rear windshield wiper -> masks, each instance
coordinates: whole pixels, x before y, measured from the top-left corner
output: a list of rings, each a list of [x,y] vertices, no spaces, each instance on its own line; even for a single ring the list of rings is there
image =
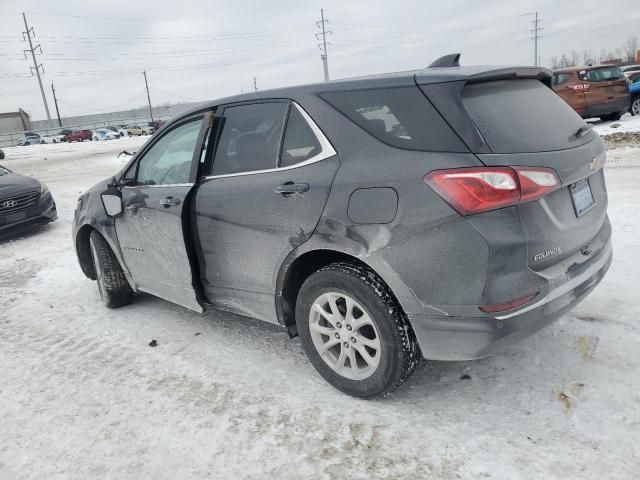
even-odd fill
[[[579,128],[575,134],[577,138],[579,138],[583,137],[593,130],[593,126],[591,124],[587,124]]]

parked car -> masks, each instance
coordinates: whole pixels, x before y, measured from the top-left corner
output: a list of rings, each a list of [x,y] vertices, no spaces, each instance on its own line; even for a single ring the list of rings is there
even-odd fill
[[[624,66],[620,67],[620,69],[625,76],[628,77],[633,73],[640,72],[640,65],[626,65],[628,66]]]
[[[127,127],[127,132],[128,136],[132,136],[149,135],[153,132],[152,131],[148,126],[141,126],[136,124],[132,124]]]
[[[40,143],[45,144],[53,144],[57,143],[65,141],[64,140],[64,136],[59,134],[47,134],[40,137]]]
[[[630,113],[633,115],[640,115],[640,71],[630,76],[629,78],[631,82],[630,89],[631,100]]]
[[[17,142],[17,146],[27,146],[41,143],[41,139],[39,134],[32,132],[27,132],[23,135],[25,136]]]
[[[628,82],[618,67],[609,65],[597,65],[599,66],[574,67],[553,71],[553,86],[555,91],[580,115],[584,118],[598,117],[604,120],[617,120],[628,110],[630,103]]]
[[[104,140],[113,140],[119,138],[120,136],[118,133],[113,131],[106,128],[101,128],[96,130],[93,134],[93,141]]]
[[[76,141],[81,142],[85,140],[93,140],[93,133],[89,130],[77,130],[69,134],[64,137],[64,141],[71,143],[71,142]]]
[[[73,132],[72,130],[68,129],[64,129],[59,132],[58,131],[58,135],[62,135],[60,136],[64,137],[68,135]]]
[[[46,185],[33,178],[15,173],[5,167],[0,166],[0,234],[4,234],[16,227],[32,223],[47,223],[53,221],[57,218],[57,214],[55,202]]]
[[[126,128],[124,128],[116,126],[108,126],[105,128],[115,133],[119,137],[123,137],[127,135],[127,133]]]
[[[298,335],[310,362],[327,381],[349,395],[371,397],[392,391],[412,374],[421,357],[438,360],[467,360],[487,356],[538,331],[582,301],[603,278],[613,258],[604,175],[605,149],[600,137],[551,89],[552,72],[542,68],[444,67],[240,95],[204,104],[168,122],[113,178],[102,181],[79,197],[73,225],[74,246],[84,275],[96,281],[104,305],[117,308],[133,301],[135,292],[144,291],[200,312],[211,306],[282,325],[292,337]]]

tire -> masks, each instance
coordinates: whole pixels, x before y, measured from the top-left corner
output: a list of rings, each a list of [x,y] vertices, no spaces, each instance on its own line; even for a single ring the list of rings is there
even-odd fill
[[[602,116],[599,118],[603,121],[616,121],[621,119],[622,113],[620,112],[617,112]]]
[[[396,389],[415,371],[421,356],[415,335],[404,313],[390,290],[374,272],[359,265],[347,263],[334,263],[317,271],[308,277],[301,287],[296,304],[296,324],[303,348],[313,366],[335,388],[354,397],[369,398],[388,394]],[[338,310],[337,321],[334,309]],[[355,358],[355,370],[352,362]]]
[[[630,112],[632,115],[636,116],[640,115],[640,96],[638,96],[633,99],[631,103]]]
[[[133,292],[117,259],[106,241],[95,229],[90,235],[90,246],[96,274],[96,279],[101,299],[105,306],[112,308],[116,308],[130,304],[133,299]]]

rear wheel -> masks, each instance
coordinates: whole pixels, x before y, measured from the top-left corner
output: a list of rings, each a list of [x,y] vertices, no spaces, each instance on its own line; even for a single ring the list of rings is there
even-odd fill
[[[640,115],[640,95],[632,100],[630,111],[632,115],[636,116]]]
[[[117,259],[105,239],[96,231],[92,231],[90,237],[90,246],[96,275],[96,279],[101,299],[105,306],[111,308],[115,308],[126,305],[132,302],[133,298],[133,291],[130,286]]]
[[[414,333],[405,315],[390,291],[374,272],[358,265],[346,263],[334,263],[316,272],[303,283],[298,296],[296,307],[296,323],[303,347],[310,361],[319,373],[334,387],[352,396],[368,398],[389,393],[399,387],[413,372],[419,363],[420,353]]]

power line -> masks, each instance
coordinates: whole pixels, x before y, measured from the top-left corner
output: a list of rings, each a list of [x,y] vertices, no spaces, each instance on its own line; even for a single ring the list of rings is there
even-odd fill
[[[331,42],[326,41],[327,34],[332,34],[332,32],[326,30],[326,25],[330,21],[324,17],[324,11],[325,10],[321,9],[321,20],[316,23],[317,27],[322,31],[315,34],[316,39],[320,39],[320,35],[322,38],[322,43],[318,44],[318,46],[321,50],[321,58],[323,62],[324,74],[324,80],[329,81],[328,55],[327,50],[327,44]]]
[[[35,47],[33,45],[31,35],[35,36],[33,28],[28,26],[26,15],[22,13],[26,32],[23,32],[23,40],[27,40],[29,45],[29,49],[24,49],[25,59],[27,58],[26,53],[27,52],[31,53],[34,67],[30,67],[31,72],[36,74],[42,98],[47,118],[49,125],[51,122],[51,118],[40,74],[40,70],[44,73],[44,67],[36,61],[36,50],[40,50],[42,54],[42,50],[39,44]]]

